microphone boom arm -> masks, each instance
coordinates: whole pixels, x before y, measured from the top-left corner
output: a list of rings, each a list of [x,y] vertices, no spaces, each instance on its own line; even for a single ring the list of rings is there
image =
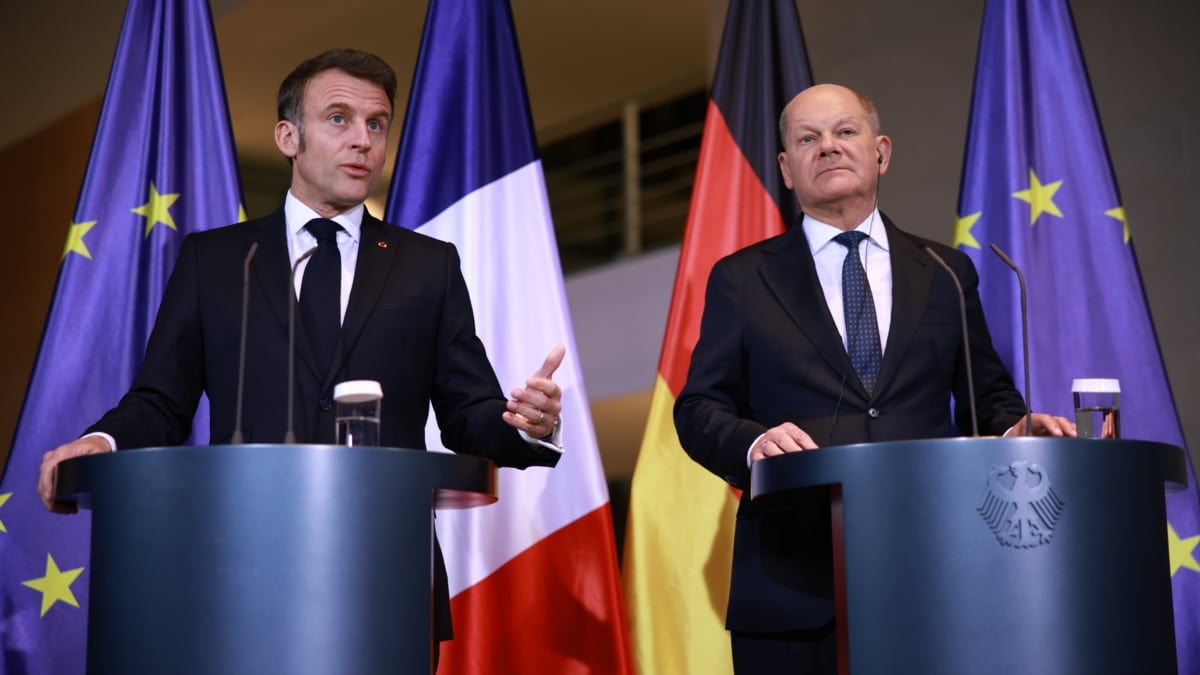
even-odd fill
[[[1026,285],[1022,272],[1018,267],[995,243],[991,243],[990,247],[1015,273],[1018,279],[1020,291],[1020,305],[1022,325],[1024,382],[1026,409],[1025,423],[1026,435],[1033,436],[1031,414],[1032,409],[1030,389],[1030,366],[1028,338],[1027,304]]]
[[[296,273],[301,263],[318,251],[318,247],[314,246],[300,255],[292,266],[288,285],[289,305],[289,316],[288,327],[289,331],[288,354],[288,385],[287,408],[287,426],[284,440],[285,444],[295,444],[294,421],[295,365],[295,316],[297,301],[295,286]]]
[[[960,315],[963,338],[970,411],[972,424],[973,437],[979,436],[975,398],[971,356],[969,342],[969,332],[966,318],[965,295],[960,282],[957,276],[946,262],[930,247],[926,245],[925,250],[949,275],[953,281],[957,290],[960,309]]]
[[[244,437],[242,427],[245,378],[245,368],[248,322],[248,311],[250,280],[250,266],[258,248],[258,243],[254,242],[250,247],[244,261],[242,309],[237,392],[235,427],[231,437],[231,444],[244,444]]]

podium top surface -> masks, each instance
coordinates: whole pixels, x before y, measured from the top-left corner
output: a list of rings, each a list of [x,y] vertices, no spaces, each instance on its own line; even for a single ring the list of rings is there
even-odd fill
[[[306,489],[313,481],[342,483],[349,490],[385,487],[408,491],[430,490],[434,509],[461,509],[487,505],[498,501],[495,465],[491,461],[474,456],[396,448],[305,444],[250,444],[242,445],[185,446],[132,449],[71,459],[59,465],[56,489],[57,499],[90,508],[93,493],[106,489],[160,482],[170,475],[186,476],[188,483],[261,486],[265,492]]]
[[[973,480],[980,475],[979,467],[1025,462],[1062,465],[1095,471],[1126,471],[1133,466],[1151,469],[1160,477],[1167,492],[1183,490],[1189,480],[1185,451],[1179,447],[1151,441],[1035,437],[999,438],[951,438],[869,443],[835,446],[767,458],[754,463],[751,474],[751,496],[755,499],[778,493],[810,487],[851,483],[861,480],[897,479],[906,474],[935,474],[944,479],[953,479],[957,474]]]

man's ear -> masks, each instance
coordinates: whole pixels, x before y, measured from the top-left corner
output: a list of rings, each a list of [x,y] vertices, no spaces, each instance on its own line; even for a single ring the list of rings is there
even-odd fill
[[[787,157],[786,152],[780,152],[777,157],[779,167],[783,181],[788,190],[794,190],[789,168],[786,161]]]
[[[880,167],[879,172],[882,174],[886,172],[890,164],[890,160],[892,152],[892,141],[887,135],[881,135],[876,138],[877,161]]]
[[[280,120],[275,127],[274,134],[276,144],[281,153],[290,159],[299,154],[300,150],[300,137],[298,128],[293,122],[286,120]]]

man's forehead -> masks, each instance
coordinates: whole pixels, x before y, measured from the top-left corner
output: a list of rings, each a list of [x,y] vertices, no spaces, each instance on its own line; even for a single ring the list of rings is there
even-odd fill
[[[853,90],[837,85],[820,84],[806,89],[793,98],[789,105],[789,115],[801,114],[805,116],[812,114],[828,115],[834,111],[839,111],[865,119],[867,115],[860,98]]]
[[[381,109],[391,114],[391,107],[386,94],[381,86],[371,81],[355,77],[338,69],[332,69],[317,74],[306,83],[304,97],[306,102],[324,109],[366,106]]]
[[[808,111],[802,110],[792,110],[789,115],[791,126],[799,128],[807,128],[827,126],[833,126],[845,124],[864,125],[870,124],[864,111],[855,112],[840,110]]]

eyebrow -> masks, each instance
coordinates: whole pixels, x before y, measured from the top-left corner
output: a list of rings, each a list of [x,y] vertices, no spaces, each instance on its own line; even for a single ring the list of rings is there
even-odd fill
[[[349,107],[343,103],[339,102],[335,102],[327,105],[320,111],[322,115],[327,115],[334,112],[340,112],[344,113],[349,111]]]
[[[338,112],[347,113],[352,112],[352,107],[346,103],[342,102],[334,102],[329,104],[323,109],[322,114],[327,115],[334,112]],[[379,108],[374,111],[365,114],[364,119],[382,119],[390,121],[392,117],[391,111],[386,108]]]
[[[858,125],[869,125],[868,121],[853,115],[844,117],[837,118],[831,126],[835,128],[851,123]],[[799,130],[815,130],[818,128],[815,124],[802,121],[795,124],[795,128]]]

